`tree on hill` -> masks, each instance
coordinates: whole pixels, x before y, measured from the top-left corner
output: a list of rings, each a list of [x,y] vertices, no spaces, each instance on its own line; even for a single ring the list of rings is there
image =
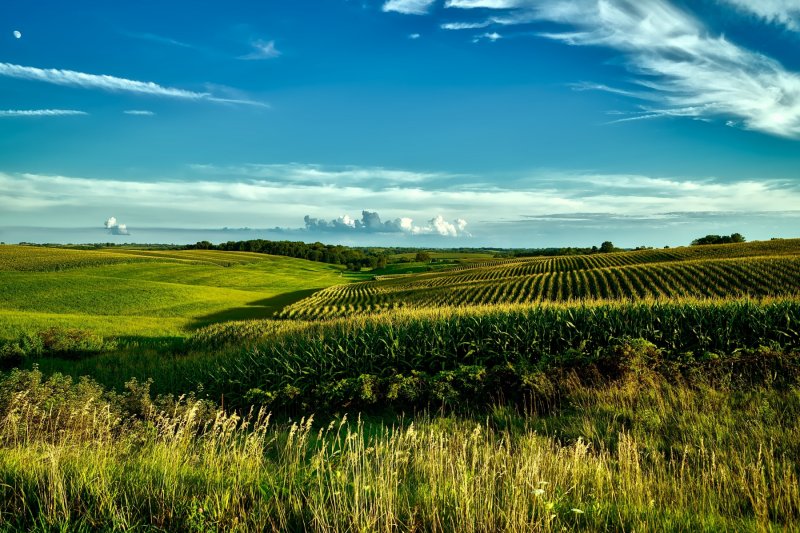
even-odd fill
[[[600,254],[601,253],[607,253],[614,252],[616,249],[612,242],[610,241],[604,241],[601,245],[599,249]]]
[[[431,261],[431,257],[430,253],[424,251],[420,251],[416,253],[415,260],[417,262],[427,263]]]
[[[736,243],[742,243],[746,241],[743,235],[739,233],[734,233],[729,236],[723,236],[710,234],[692,241],[690,244],[694,246],[699,245],[725,244]]]

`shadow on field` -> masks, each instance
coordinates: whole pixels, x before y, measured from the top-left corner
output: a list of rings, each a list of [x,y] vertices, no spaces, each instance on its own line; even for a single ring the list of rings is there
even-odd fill
[[[306,289],[285,293],[269,298],[252,302],[244,307],[233,308],[197,318],[191,326],[191,328],[200,328],[215,323],[240,320],[266,319],[272,317],[274,313],[279,312],[285,307],[311,295],[321,289]]]

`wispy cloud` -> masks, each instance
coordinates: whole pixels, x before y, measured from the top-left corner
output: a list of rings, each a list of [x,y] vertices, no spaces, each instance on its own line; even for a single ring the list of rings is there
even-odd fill
[[[77,110],[53,109],[39,109],[35,110],[0,110],[0,117],[45,117],[68,116],[72,116],[89,115],[86,112]]]
[[[144,40],[161,44],[190,49],[198,49],[197,46],[187,43],[168,37],[156,34],[141,32],[120,31],[125,36],[130,37],[135,39]]]
[[[795,211],[800,204],[800,187],[788,180],[722,182],[716,179],[682,179],[632,175],[540,172],[507,184],[482,184],[480,178],[462,181],[456,186],[441,178],[435,187],[413,181],[377,187],[368,182],[340,181],[296,181],[275,177],[262,179],[224,176],[186,181],[140,181],[0,173],[0,225],[19,225],[39,220],[44,216],[70,216],[79,224],[108,216],[109,210],[122,209],[153,225],[193,227],[225,226],[280,227],[303,216],[330,221],[330,213],[359,213],[366,207],[381,213],[402,213],[402,218],[429,220],[432,213],[437,213],[449,224],[458,219],[475,220],[473,234],[487,221],[518,220],[521,216],[570,215],[577,213],[601,213],[643,217],[679,212],[774,212]]]
[[[423,15],[428,13],[435,0],[388,0],[383,4],[382,9],[385,12],[395,12],[404,14]]]
[[[265,105],[258,102],[221,98],[207,92],[198,92],[164,86],[151,82],[146,82],[117,77],[109,75],[97,75],[69,70],[55,69],[48,69],[5,63],[0,63],[0,76],[48,83],[58,85],[101,90],[111,92],[122,92],[145,95],[199,101],[203,100],[216,102],[255,105]]]
[[[478,24],[504,26],[545,22],[561,24],[572,28],[558,32],[538,33],[542,37],[557,40],[569,45],[608,47],[622,52],[628,68],[637,76],[635,80],[644,90],[630,93],[639,98],[642,92],[655,102],[654,111],[647,114],[650,119],[659,116],[688,116],[696,118],[720,118],[739,121],[744,128],[783,137],[800,138],[800,75],[787,69],[777,61],[765,55],[737,45],[722,36],[715,36],[701,21],[668,0],[474,0],[447,0],[445,7],[460,9],[484,8],[496,13]],[[756,2],[741,0],[725,0],[792,27],[800,7],[796,0],[768,0]],[[446,29],[470,29],[476,22],[449,22]]]
[[[190,165],[190,169],[196,173],[208,176],[224,176],[248,179],[264,180],[302,185],[328,187],[360,187],[372,190],[393,190],[410,187],[424,186],[435,189],[440,188],[445,185],[455,183],[454,178],[464,179],[469,176],[437,172],[420,172],[380,167],[340,166],[332,166],[309,164],[291,163],[289,164],[264,164],[220,165],[198,164]]]
[[[413,33],[408,35],[408,38],[412,40],[416,40],[420,38],[421,36],[421,34],[417,33]]]
[[[483,40],[487,40],[491,42],[495,42],[502,39],[502,35],[496,32],[487,32],[473,38],[473,43],[477,43]]]
[[[800,31],[800,2],[797,0],[718,0],[721,2],[735,7],[744,12],[754,15],[771,23],[780,24],[793,31]]]
[[[256,40],[251,43],[253,50],[247,54],[239,57],[239,59],[246,60],[260,60],[277,58],[283,54],[277,48],[274,40],[267,41],[261,40]]]
[[[122,112],[127,115],[140,116],[153,116],[156,114],[152,111],[146,110],[126,110]]]
[[[441,28],[447,30],[460,30],[479,29],[484,28],[491,25],[493,23],[490,21],[485,21],[481,22],[456,22],[444,23],[440,25]]]
[[[445,7],[451,8],[472,9],[478,8],[491,9],[512,9],[524,7],[531,4],[529,1],[523,0],[447,0],[445,3]]]

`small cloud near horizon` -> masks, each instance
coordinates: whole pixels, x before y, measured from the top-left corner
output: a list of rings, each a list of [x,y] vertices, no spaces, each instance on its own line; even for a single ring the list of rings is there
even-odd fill
[[[309,231],[336,232],[385,233],[403,233],[411,235],[436,235],[444,237],[471,237],[470,233],[466,231],[467,221],[461,218],[456,219],[451,222],[445,220],[443,216],[439,215],[429,220],[423,225],[415,225],[411,217],[401,217],[386,221],[382,221],[378,212],[363,210],[361,219],[355,219],[345,214],[335,219],[329,220],[314,218],[308,215],[304,216],[305,229]]]
[[[104,226],[108,231],[112,235],[130,235],[126,224],[122,224],[118,222],[116,218],[112,216],[104,222]]]

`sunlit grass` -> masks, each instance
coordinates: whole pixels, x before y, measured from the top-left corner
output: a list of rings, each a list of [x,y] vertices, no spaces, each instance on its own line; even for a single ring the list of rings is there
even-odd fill
[[[297,422],[274,424],[265,412],[238,417],[190,400],[158,407],[145,400],[136,385],[121,399],[108,399],[91,383],[42,382],[34,376],[17,376],[18,392],[6,380],[0,388],[5,401],[0,411],[0,524],[17,528],[128,528],[150,526],[172,530],[455,531],[560,531],[564,528],[598,530],[740,530],[793,529],[800,518],[797,459],[800,433],[800,393],[797,389],[736,391],[668,384],[655,377],[625,381],[601,388],[577,387],[570,391],[570,405],[556,416],[521,415],[500,407],[483,419],[419,417],[393,423],[366,423],[346,417],[317,422],[310,416]]]

